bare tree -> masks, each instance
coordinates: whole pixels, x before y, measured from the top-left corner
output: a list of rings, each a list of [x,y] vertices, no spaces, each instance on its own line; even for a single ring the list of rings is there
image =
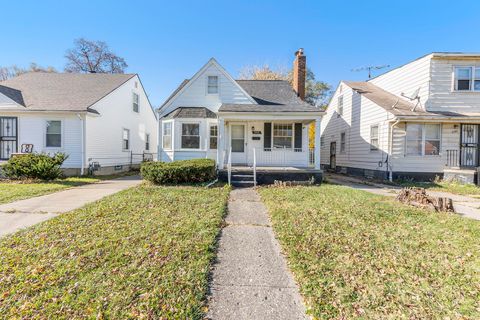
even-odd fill
[[[82,38],[74,40],[74,48],[67,50],[65,57],[67,59],[67,63],[65,67],[65,72],[90,73],[123,73],[128,66],[124,59],[111,52],[107,44],[102,41],[92,41]]]
[[[249,66],[245,67],[240,71],[239,76],[240,79],[251,80],[285,80],[291,83],[293,82],[293,70],[289,70],[286,68],[273,69],[266,65],[261,66]],[[331,87],[326,83],[322,81],[317,81],[313,72],[307,68],[306,83],[306,90],[305,101],[313,105],[321,107],[325,106],[331,93]]]
[[[46,67],[39,66],[39,65],[33,62],[32,62],[28,68],[18,67],[20,66],[15,65],[8,67],[0,67],[0,81],[6,80],[25,73],[32,72],[41,72],[56,73],[57,71],[54,67],[50,66]]]

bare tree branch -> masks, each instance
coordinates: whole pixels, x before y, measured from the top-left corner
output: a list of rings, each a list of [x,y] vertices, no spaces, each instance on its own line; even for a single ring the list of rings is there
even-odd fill
[[[74,41],[74,48],[67,50],[65,56],[67,63],[65,67],[65,72],[92,73],[123,73],[128,66],[124,59],[111,52],[106,43],[102,41],[92,41],[81,38]]]

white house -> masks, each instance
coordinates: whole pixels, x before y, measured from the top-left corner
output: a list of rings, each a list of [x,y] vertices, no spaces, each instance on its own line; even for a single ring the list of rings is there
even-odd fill
[[[321,148],[321,163],[324,168],[345,173],[385,179],[404,178],[422,180],[432,179],[436,176],[473,182],[479,162],[480,112],[480,54],[448,53],[432,53],[365,82],[340,82],[328,106],[322,127]]]
[[[294,64],[294,80],[293,88],[287,81],[271,80],[234,80],[218,62],[212,58],[191,78],[186,80],[175,90],[158,111],[159,115],[159,160],[164,161],[198,158],[210,158],[216,160],[221,175],[227,164],[231,164],[239,170],[243,169],[247,170],[253,166],[263,167],[259,182],[269,182],[272,178],[272,173],[282,168],[283,172],[295,172],[299,178],[303,174],[311,176],[313,171],[317,179],[321,179],[320,162],[319,156],[313,162],[313,151],[309,150],[308,126],[314,124],[317,129],[317,148],[319,148],[321,111],[303,101],[305,92],[306,58],[303,54],[303,49],[296,52]]]
[[[9,159],[14,153],[29,152],[49,153],[62,152],[67,154],[68,158],[62,166],[67,175],[85,174],[87,169],[100,166],[98,174],[125,170],[141,162],[144,157],[152,158],[156,155],[157,137],[157,125],[156,116],[137,74],[102,74],[42,73],[27,73],[0,83],[0,161]]]

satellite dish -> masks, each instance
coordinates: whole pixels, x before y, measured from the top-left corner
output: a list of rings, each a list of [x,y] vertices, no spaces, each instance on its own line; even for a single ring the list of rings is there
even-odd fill
[[[401,95],[402,96],[410,100],[410,101],[417,100],[417,102],[413,108],[412,107],[412,111],[415,111],[416,108],[420,102],[420,99],[419,92],[421,88],[422,87],[418,87],[411,95],[406,95],[406,94],[402,92]]]
[[[419,95],[420,87],[418,88],[410,95],[406,95],[406,94],[402,92],[401,95],[406,98],[412,101],[415,100],[416,100],[420,99]]]

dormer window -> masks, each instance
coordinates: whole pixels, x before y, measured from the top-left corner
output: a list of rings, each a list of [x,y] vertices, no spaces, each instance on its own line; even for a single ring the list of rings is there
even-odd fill
[[[466,66],[460,67],[455,67],[455,74],[454,72],[455,80],[454,87],[455,91],[480,91],[480,67]]]
[[[207,93],[210,94],[218,94],[218,76],[208,76],[208,86]]]

